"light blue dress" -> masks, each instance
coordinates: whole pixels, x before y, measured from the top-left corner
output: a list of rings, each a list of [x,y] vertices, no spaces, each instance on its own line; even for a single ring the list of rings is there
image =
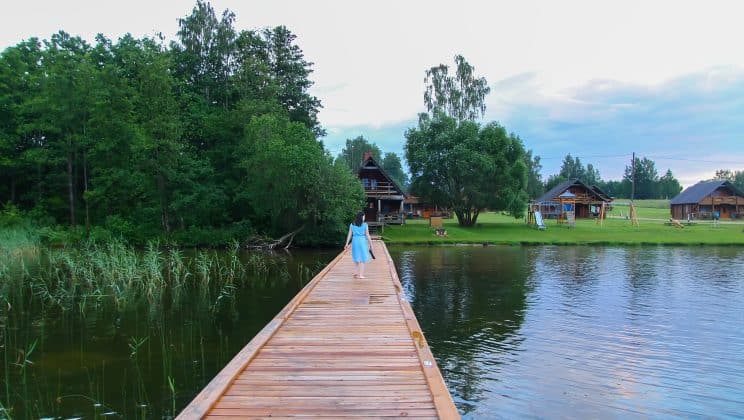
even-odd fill
[[[370,260],[370,256],[368,248],[368,242],[366,237],[367,223],[362,223],[362,226],[357,226],[352,223],[350,227],[352,231],[352,238],[351,242],[352,252],[352,258],[354,262],[362,262],[366,263]]]

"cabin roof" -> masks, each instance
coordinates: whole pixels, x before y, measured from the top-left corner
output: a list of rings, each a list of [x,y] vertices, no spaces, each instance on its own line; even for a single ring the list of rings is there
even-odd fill
[[[594,195],[599,199],[606,202],[610,202],[613,200],[603,192],[597,186],[589,186],[579,179],[575,178],[561,182],[550,190],[534,201],[537,202],[550,202],[555,201],[555,197],[559,196],[573,186],[580,186],[586,189],[590,193]]]
[[[744,196],[729,180],[714,180],[712,181],[702,181],[687,188],[669,202],[672,205],[687,204],[694,204],[698,203],[706,197],[712,194],[716,190],[721,187],[725,187],[731,190],[735,195]]]
[[[357,171],[358,177],[361,178],[361,174],[363,170],[376,170],[380,172],[395,188],[404,198],[408,196],[403,190],[383,169],[370,154],[362,163]],[[372,167],[369,166],[370,162],[374,166]]]

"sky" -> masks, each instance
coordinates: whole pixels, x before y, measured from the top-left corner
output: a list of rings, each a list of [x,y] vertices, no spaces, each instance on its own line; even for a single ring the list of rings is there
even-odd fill
[[[423,100],[425,70],[441,63],[453,66],[455,54],[462,54],[491,87],[483,122],[496,121],[521,138],[526,147],[541,157],[544,177],[557,172],[567,152],[598,168],[603,179],[620,179],[633,154],[653,159],[661,176],[669,168],[685,187],[713,176],[717,168],[744,170],[744,26],[740,22],[744,6],[741,1],[522,1],[516,2],[454,1],[260,1],[218,0],[210,2],[219,14],[226,8],[236,13],[236,29],[255,29],[284,25],[297,35],[297,43],[313,66],[311,93],[323,101],[319,119],[328,134],[322,141],[334,155],[341,151],[346,139],[362,135],[382,148],[402,155],[406,129],[415,127],[418,113],[425,111]],[[33,36],[46,39],[59,29],[91,41],[100,32],[115,40],[127,32],[139,37],[161,33],[168,39],[175,39],[179,19],[189,14],[196,1],[179,0],[114,2],[105,0],[23,1],[6,0],[0,18],[0,50]]]

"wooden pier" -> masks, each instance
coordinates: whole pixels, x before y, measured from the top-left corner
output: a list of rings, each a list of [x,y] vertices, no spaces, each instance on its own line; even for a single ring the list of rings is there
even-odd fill
[[[373,241],[373,251],[377,258],[365,266],[365,279],[352,279],[354,266],[349,252],[340,254],[323,270],[259,333],[228,364],[179,415],[178,419],[274,418],[305,417],[420,417],[450,419],[459,418],[455,406],[410,306],[401,293],[401,285],[391,258],[383,241]]]

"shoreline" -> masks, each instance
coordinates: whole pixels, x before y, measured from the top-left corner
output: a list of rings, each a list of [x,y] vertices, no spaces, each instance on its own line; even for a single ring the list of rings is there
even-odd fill
[[[668,220],[652,215],[639,217],[640,227],[632,226],[629,221],[618,217],[608,217],[601,226],[593,219],[577,219],[575,227],[568,228],[566,224],[559,224],[554,220],[546,220],[546,229],[540,230],[526,224],[523,220],[500,214],[486,213],[481,216],[474,227],[460,227],[455,219],[445,219],[442,227],[447,233],[446,237],[436,236],[426,220],[419,219],[407,220],[405,225],[387,226],[381,236],[386,243],[391,245],[458,246],[488,246],[492,245],[531,246],[547,245],[564,246],[685,246],[711,246],[744,247],[744,224],[738,221],[721,221],[718,225],[704,221],[697,221],[693,224],[679,228],[668,225]]]
[[[427,242],[413,241],[394,241],[386,240],[383,235],[383,239],[389,246],[417,245],[418,246],[469,246],[473,247],[504,246],[612,246],[635,247],[645,247],[668,246],[679,247],[702,246],[739,247],[744,247],[744,243],[732,242],[722,242],[718,243],[702,242],[698,243],[690,242],[615,242],[607,241],[585,242],[534,242],[530,241],[514,242],[501,242],[497,241],[479,242],[466,242],[444,241],[437,242],[431,241]]]

